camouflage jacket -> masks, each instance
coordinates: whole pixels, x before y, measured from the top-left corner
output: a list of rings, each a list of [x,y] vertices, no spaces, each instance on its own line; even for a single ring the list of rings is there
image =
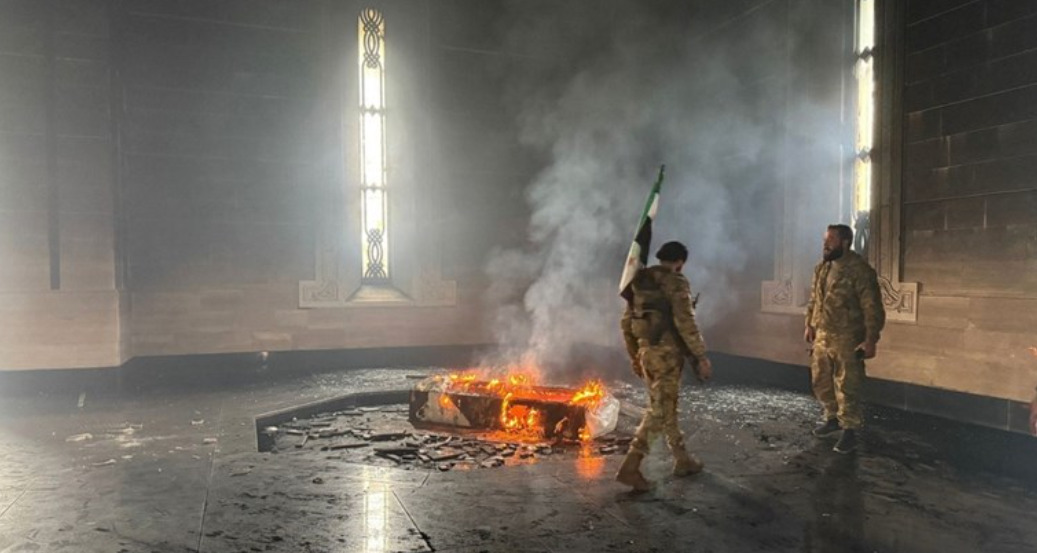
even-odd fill
[[[634,301],[632,305],[628,305],[621,321],[621,326],[625,345],[631,360],[636,361],[641,341],[650,339],[639,326],[636,321],[645,316],[640,307],[646,288],[656,289],[668,304],[670,320],[666,321],[666,329],[661,334],[657,343],[652,345],[677,348],[685,355],[701,361],[706,355],[706,345],[696,323],[692,303],[690,285],[685,276],[661,265],[640,270],[633,283]]]
[[[848,250],[843,256],[832,262],[822,262],[815,266],[810,296],[806,311],[806,325],[832,338],[852,340],[855,344],[867,341],[878,342],[885,322],[885,312],[875,270],[857,253]]]

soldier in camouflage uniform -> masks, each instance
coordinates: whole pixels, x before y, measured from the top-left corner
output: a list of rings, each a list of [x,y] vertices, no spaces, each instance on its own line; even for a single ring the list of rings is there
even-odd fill
[[[854,239],[852,230],[847,225],[830,225],[824,237],[823,260],[815,267],[810,297],[807,307],[804,340],[813,344],[811,370],[813,392],[823,406],[825,420],[814,429],[813,434],[820,437],[842,432],[834,450],[840,453],[848,453],[856,449],[856,432],[862,424],[860,396],[865,376],[864,360],[874,357],[885,319],[885,313],[876,273],[864,258],[849,249]]]
[[[646,480],[640,470],[640,462],[649,453],[650,445],[660,434],[664,435],[675,460],[673,472],[678,477],[700,472],[704,465],[686,450],[682,433],[679,428],[677,407],[682,368],[686,357],[691,357],[699,380],[709,380],[712,370],[704,342],[695,321],[689,283],[681,271],[688,255],[687,248],[678,242],[668,242],[655,254],[661,264],[638,271],[632,283],[634,295],[621,320],[623,337],[635,374],[648,385],[651,404],[636,432],[631,447],[616,477],[618,481],[640,491],[650,490],[651,483]]]
[[[1037,390],[1036,388],[1034,398],[1031,402],[1030,406],[1029,429],[1034,436],[1037,436]],[[1028,350],[1037,358],[1037,347],[1032,347]]]
[[[1029,427],[1031,433],[1035,436],[1037,436],[1037,391],[1035,391],[1035,395],[1032,401],[1030,406]]]
[[[1037,437],[1037,391],[1035,391],[1035,395],[1032,401],[1030,406],[1029,427],[1031,434]]]

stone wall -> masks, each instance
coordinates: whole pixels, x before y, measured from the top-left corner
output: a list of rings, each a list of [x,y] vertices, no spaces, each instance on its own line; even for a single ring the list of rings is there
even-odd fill
[[[119,365],[125,358],[118,348],[121,293],[117,287],[115,255],[115,186],[110,91],[111,44],[107,6],[104,2],[26,1],[0,3],[0,146],[0,289],[0,370],[48,367],[91,367]]]

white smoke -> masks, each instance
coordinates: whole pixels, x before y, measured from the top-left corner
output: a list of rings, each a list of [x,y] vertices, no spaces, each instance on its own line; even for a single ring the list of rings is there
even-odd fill
[[[493,283],[486,303],[497,307],[496,330],[506,358],[521,358],[546,366],[564,363],[576,348],[586,344],[621,349],[618,326],[622,305],[617,288],[622,264],[646,196],[662,162],[667,168],[651,251],[670,239],[683,241],[691,252],[685,271],[695,291],[702,291],[698,320],[707,333],[711,323],[737,307],[736,285],[741,280],[757,283],[770,275],[743,276],[754,260],[772,249],[773,241],[768,234],[775,191],[781,183],[783,118],[789,107],[775,65],[785,63],[785,56],[772,45],[779,42],[774,26],[760,24],[751,37],[725,35],[722,41],[696,29],[715,29],[718,22],[689,23],[666,12],[653,13],[640,3],[613,2],[566,35],[573,43],[556,43],[558,20],[584,21],[570,14],[518,11],[510,16],[516,29],[508,38],[515,45],[536,36],[539,50],[549,50],[544,41],[561,49],[552,57],[537,56],[525,67],[517,68],[512,94],[524,143],[549,155],[549,162],[525,191],[531,212],[527,249],[496,251],[486,268]],[[563,2],[559,9],[588,12],[586,2]]]

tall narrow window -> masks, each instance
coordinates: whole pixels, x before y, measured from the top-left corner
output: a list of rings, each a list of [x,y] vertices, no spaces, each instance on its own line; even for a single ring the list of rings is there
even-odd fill
[[[854,71],[856,80],[855,133],[855,159],[853,173],[852,211],[854,215],[854,229],[857,236],[855,248],[863,254],[867,251],[872,203],[872,157],[875,117],[875,66],[874,59],[875,37],[875,0],[858,0],[855,36],[855,64]]]
[[[362,277],[365,282],[374,283],[388,281],[390,276],[389,262],[388,217],[386,155],[385,70],[385,21],[381,12],[372,8],[365,8],[360,13],[358,20],[358,44],[360,143],[360,176],[362,243]]]

